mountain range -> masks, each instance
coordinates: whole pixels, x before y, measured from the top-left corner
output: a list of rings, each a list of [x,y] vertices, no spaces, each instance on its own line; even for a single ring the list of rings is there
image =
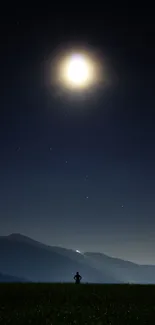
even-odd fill
[[[0,273],[0,283],[4,282],[7,283],[14,283],[14,282],[16,283],[19,282],[17,283],[21,282],[19,283],[28,282],[24,279],[22,279],[17,277],[11,276],[7,274],[4,274]]]
[[[80,253],[71,249],[54,246],[48,246],[23,235],[19,234],[12,234],[8,236],[0,236],[0,282],[25,282],[26,280],[32,282],[72,282],[75,272],[79,271],[82,276],[82,281],[85,283],[89,282],[94,283],[155,283],[155,266],[140,265],[127,261],[118,258],[114,258],[101,253],[94,253],[90,252]]]

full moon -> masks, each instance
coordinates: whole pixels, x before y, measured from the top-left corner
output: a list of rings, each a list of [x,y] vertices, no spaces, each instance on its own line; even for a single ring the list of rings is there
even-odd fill
[[[90,64],[87,59],[83,56],[79,54],[74,54],[66,60],[64,68],[64,78],[66,78],[66,82],[67,82],[76,87],[83,87],[87,86],[90,80],[91,76],[91,68]]]
[[[46,61],[45,66],[45,81],[51,92],[51,85],[53,88],[53,92],[54,96],[60,97],[65,96],[72,100],[73,99],[81,99],[92,98],[92,95],[94,95],[104,87],[105,88],[107,81],[107,76],[105,66],[105,62],[100,52],[90,47],[80,46],[68,46],[67,44],[67,48],[59,48],[54,51],[51,57]]]
[[[58,66],[57,75],[57,80],[59,84],[60,85],[64,88],[75,90],[80,90],[80,92],[83,88],[84,90],[97,83],[98,79],[99,79],[98,62],[95,61],[94,57],[89,54],[90,53],[80,51],[74,52],[72,50],[72,52],[65,55],[60,58],[61,59],[57,61],[57,68]]]

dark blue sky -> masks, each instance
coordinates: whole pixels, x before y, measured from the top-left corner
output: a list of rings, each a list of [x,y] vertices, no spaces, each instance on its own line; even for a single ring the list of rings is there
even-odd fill
[[[98,12],[90,15],[87,19],[80,17],[80,25],[78,15],[71,19],[67,14],[53,13],[52,8],[39,8],[34,12],[18,10],[14,13],[5,11],[1,20],[1,38],[3,44],[0,63],[1,72],[0,81],[0,146],[1,150],[0,169],[0,235],[19,232],[51,245],[59,245],[76,249],[98,251],[144,263],[155,263],[155,205],[154,201],[155,193],[155,80],[155,49],[154,40],[155,28],[151,14],[142,10],[138,14],[119,8],[113,8],[113,12],[107,7],[102,15]],[[100,52],[100,57],[105,61],[112,84],[105,90],[99,90],[84,100],[72,99],[71,101],[65,96],[56,96],[54,88],[47,87],[43,72],[46,63],[59,47],[64,48],[68,46],[68,42],[81,44]]]

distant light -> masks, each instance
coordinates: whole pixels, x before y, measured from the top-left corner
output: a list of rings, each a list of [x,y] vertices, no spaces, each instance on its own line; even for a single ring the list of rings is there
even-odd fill
[[[75,251],[80,254],[82,253],[78,250]]]

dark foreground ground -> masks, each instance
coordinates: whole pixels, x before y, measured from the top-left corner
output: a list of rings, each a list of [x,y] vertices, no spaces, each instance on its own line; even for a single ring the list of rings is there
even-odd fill
[[[125,285],[93,285],[56,284],[0,284],[0,324],[27,324],[39,324],[43,325],[68,324],[80,325],[87,324],[91,325],[93,324],[102,325],[100,324],[112,325],[145,324],[150,325],[155,324],[155,286]]]

